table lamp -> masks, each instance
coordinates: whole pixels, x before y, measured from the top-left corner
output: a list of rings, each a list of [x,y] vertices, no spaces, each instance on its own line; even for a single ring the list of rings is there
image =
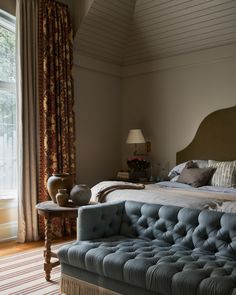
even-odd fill
[[[127,144],[134,144],[135,149],[134,150],[134,156],[138,155],[137,154],[137,144],[145,143],[146,142],[142,132],[141,129],[132,129],[128,131],[130,132],[129,133],[126,141]]]

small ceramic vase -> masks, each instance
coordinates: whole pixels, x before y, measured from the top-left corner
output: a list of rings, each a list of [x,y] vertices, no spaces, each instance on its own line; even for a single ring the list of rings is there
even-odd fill
[[[67,189],[59,189],[57,194],[56,195],[56,200],[59,206],[64,207],[66,207],[68,203],[69,195],[67,192]]]
[[[80,184],[82,185],[75,185],[72,189],[70,193],[70,197],[73,202],[78,206],[85,205],[89,203],[91,196],[91,192],[90,188],[86,185],[84,184]]]
[[[53,174],[48,178],[47,185],[48,192],[53,202],[56,203],[56,194],[57,194],[59,189],[67,189],[67,192],[71,192],[70,191],[73,185],[73,175],[62,173],[64,174]]]

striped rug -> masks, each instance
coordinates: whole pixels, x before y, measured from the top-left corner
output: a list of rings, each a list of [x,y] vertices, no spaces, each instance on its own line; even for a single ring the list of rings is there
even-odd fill
[[[0,295],[24,295],[28,294],[33,295],[58,295],[62,294],[59,287],[60,275],[60,266],[53,268],[51,274],[51,282],[46,282],[43,267],[44,260],[43,256],[43,252],[44,248],[42,247],[36,250],[24,252],[14,255],[4,257],[0,259]],[[57,249],[64,244],[59,244],[51,247],[54,250],[58,250]]]

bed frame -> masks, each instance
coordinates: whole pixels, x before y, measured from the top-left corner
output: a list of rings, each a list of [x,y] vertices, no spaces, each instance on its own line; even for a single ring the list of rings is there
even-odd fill
[[[185,148],[177,153],[176,158],[176,163],[179,164],[186,161],[194,159],[208,160],[208,159],[225,161],[236,160],[236,106],[225,109],[222,109],[214,112],[207,116],[201,123],[192,142]]]

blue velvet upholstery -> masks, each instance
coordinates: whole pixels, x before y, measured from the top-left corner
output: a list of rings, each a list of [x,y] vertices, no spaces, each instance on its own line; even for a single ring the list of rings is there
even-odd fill
[[[227,295],[236,294],[236,214],[223,213],[193,209],[126,201],[115,203],[109,203],[93,206],[86,206],[79,209],[79,241],[73,244],[62,247],[58,254],[62,264],[110,279],[115,282],[121,282],[145,290],[151,294],[176,295]]]
[[[110,236],[118,234],[120,230],[121,220],[123,213],[123,209],[124,205],[123,202],[117,202],[113,203],[109,203],[94,205],[80,207],[78,217],[78,225],[79,223],[78,232],[78,240],[88,240],[97,238],[102,237]]]

